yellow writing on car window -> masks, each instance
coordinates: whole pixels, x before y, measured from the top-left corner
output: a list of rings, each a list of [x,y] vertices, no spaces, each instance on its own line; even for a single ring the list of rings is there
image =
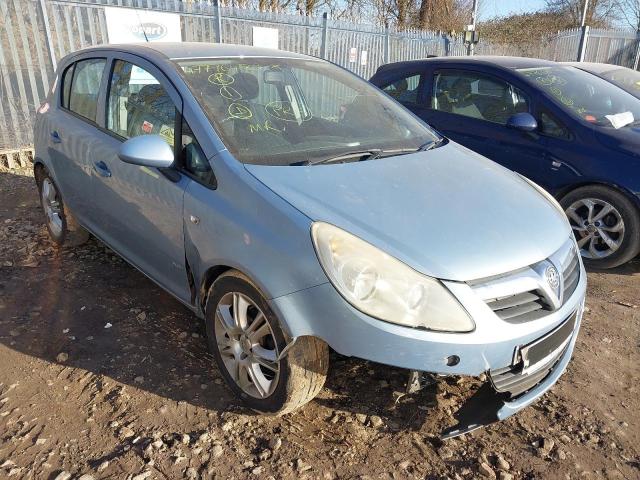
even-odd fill
[[[175,145],[174,144],[174,130],[172,127],[163,124],[160,128],[159,133],[159,135],[171,146]]]
[[[230,104],[228,108],[228,112],[231,118],[243,120],[247,120],[253,116],[251,110],[246,106],[240,103],[235,102]]]
[[[227,86],[233,84],[235,80],[234,78],[226,73],[222,72],[217,72],[212,74],[208,77],[208,81],[213,84],[221,86]]]
[[[276,128],[271,124],[270,120],[266,120],[262,123],[252,123],[248,125],[249,130],[251,133],[264,132],[274,132],[281,133],[282,131]]]
[[[268,103],[265,107],[265,111],[271,116],[279,120],[296,122],[297,119],[293,110],[291,103],[287,101],[275,101]]]
[[[234,88],[230,86],[222,86],[220,89],[220,95],[225,98],[233,101],[240,100],[242,99],[242,95]]]

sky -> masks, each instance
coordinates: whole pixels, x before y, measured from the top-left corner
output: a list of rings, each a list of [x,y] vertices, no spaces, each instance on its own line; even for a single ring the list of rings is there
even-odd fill
[[[545,0],[480,0],[479,20],[487,20],[496,17],[504,16],[513,13],[522,13],[536,11],[542,9],[545,5]]]

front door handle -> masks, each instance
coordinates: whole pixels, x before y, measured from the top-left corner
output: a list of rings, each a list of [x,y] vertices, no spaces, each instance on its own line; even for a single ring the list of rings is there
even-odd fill
[[[54,130],[50,133],[52,142],[55,143],[61,143],[62,140],[58,132]]]
[[[111,177],[111,173],[108,167],[104,161],[97,161],[99,162],[94,162],[94,169],[100,176],[105,177]]]

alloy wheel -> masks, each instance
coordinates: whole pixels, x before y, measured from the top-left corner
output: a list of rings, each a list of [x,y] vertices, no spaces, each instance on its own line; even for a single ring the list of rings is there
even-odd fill
[[[610,256],[619,249],[624,240],[625,226],[623,219],[619,211],[611,204],[603,200],[594,198],[584,198],[573,203],[565,210],[575,235],[582,257],[590,259],[600,259]]]
[[[41,193],[42,203],[47,219],[47,223],[53,235],[57,236],[61,235],[63,228],[62,211],[59,196],[54,184],[49,178],[45,178],[42,183]]]
[[[267,398],[272,394],[278,383],[280,371],[280,363],[278,359],[278,349],[275,335],[265,315],[259,307],[247,296],[237,292],[229,292],[222,297],[216,306],[214,327],[217,346],[223,362],[227,370],[234,381],[245,393],[256,398]]]

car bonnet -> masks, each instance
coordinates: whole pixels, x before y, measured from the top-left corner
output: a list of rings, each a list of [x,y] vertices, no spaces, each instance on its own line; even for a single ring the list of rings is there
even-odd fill
[[[569,238],[571,231],[565,216],[542,195],[515,174],[491,161],[453,142],[430,151],[366,161],[312,166],[277,166],[245,165],[246,169],[260,181],[312,220],[330,223],[358,236],[424,274],[443,279],[463,281],[487,277],[521,268],[547,258]]]

